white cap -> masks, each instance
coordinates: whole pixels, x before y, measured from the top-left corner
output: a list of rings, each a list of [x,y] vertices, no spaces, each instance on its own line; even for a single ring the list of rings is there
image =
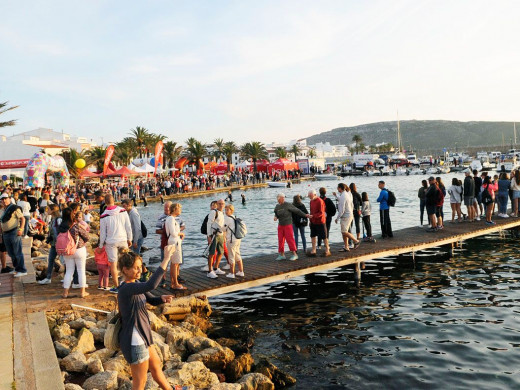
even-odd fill
[[[6,193],[2,193],[0,196],[0,199],[9,198],[10,198],[10,195]]]

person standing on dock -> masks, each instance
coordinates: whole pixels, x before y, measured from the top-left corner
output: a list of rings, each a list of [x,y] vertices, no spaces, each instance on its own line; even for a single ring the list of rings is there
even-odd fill
[[[132,240],[133,240],[131,248],[132,251],[137,254],[140,254],[144,238],[143,233],[141,227],[141,217],[136,208],[133,207],[131,200],[126,199],[121,202],[123,208],[127,211],[130,220],[132,231]]]
[[[476,221],[480,221],[480,218],[483,217],[483,213],[482,196],[481,192],[482,188],[482,184],[483,182],[482,178],[478,176],[478,172],[475,168],[473,171],[474,178],[473,176],[475,187],[475,199],[474,203],[475,207],[475,217]],[[479,210],[480,208],[480,212],[479,214]]]
[[[474,207],[475,200],[474,196],[475,192],[475,183],[473,177],[471,176],[471,172],[468,168],[465,172],[465,177],[463,185],[464,204],[467,208],[468,216],[468,221],[473,222],[475,218],[476,212],[475,205]]]
[[[388,198],[389,197],[387,189],[385,187],[385,181],[379,181],[378,186],[381,191],[377,200],[380,205],[380,221],[382,234],[382,238],[392,238],[393,236],[389,211]]]
[[[426,199],[425,195],[428,188],[428,184],[426,180],[422,180],[422,185],[419,189],[418,192],[418,196],[420,200],[420,223],[423,227],[424,213],[426,205]]]
[[[335,221],[336,224],[340,220],[340,227],[344,243],[344,247],[339,250],[342,252],[350,251],[349,243],[349,239],[352,240],[355,250],[360,245],[360,241],[349,231],[354,218],[354,206],[352,193],[350,192],[350,188],[343,183],[339,183],[337,187],[339,193],[338,202],[338,216]]]
[[[317,240],[318,236],[322,238],[324,242],[325,248],[324,256],[326,257],[331,255],[330,251],[329,242],[326,229],[326,212],[325,203],[322,199],[318,197],[315,190],[311,190],[308,194],[310,200],[310,226],[312,245],[311,252],[308,253],[309,256],[316,256]]]
[[[326,220],[327,240],[329,237],[331,224],[333,216],[336,214],[336,207],[334,203],[331,199],[326,196],[326,188],[324,187],[319,188],[320,198],[325,202],[326,216]],[[322,241],[318,236],[318,247],[321,247],[321,241]]]
[[[25,219],[19,206],[12,204],[10,195],[4,192],[4,193],[0,195],[0,200],[3,204],[4,208],[0,216],[1,226],[0,224],[3,237],[3,242],[12,261],[15,270],[10,272],[17,278],[28,274],[24,263],[24,257],[22,249],[22,236],[25,224]]]
[[[290,251],[294,254],[288,259],[293,261],[298,259],[297,250],[294,235],[292,215],[295,214],[301,217],[309,218],[311,216],[303,212],[293,205],[285,201],[285,194],[281,193],[277,195],[277,204],[274,209],[274,215],[275,213],[274,221],[278,221],[278,252],[279,254],[276,260],[282,260],[286,259],[285,254],[285,242],[286,240]],[[316,242],[314,239],[314,250]]]
[[[224,237],[223,233],[224,227],[224,216],[223,211],[225,206],[225,202],[222,198],[217,201],[217,208],[211,211],[208,217],[207,228],[207,238],[209,246],[208,267],[209,273],[206,275],[210,278],[216,278],[220,275],[224,275],[226,273],[219,268],[220,262],[224,253]],[[214,265],[212,265],[213,257],[216,253],[217,256]]]

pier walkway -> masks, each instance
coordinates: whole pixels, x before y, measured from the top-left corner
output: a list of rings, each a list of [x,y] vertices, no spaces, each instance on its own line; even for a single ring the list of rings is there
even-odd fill
[[[378,239],[376,243],[362,243],[358,249],[347,252],[339,252],[342,244],[331,244],[331,257],[320,257],[320,250],[317,257],[309,257],[300,253],[298,261],[275,261],[276,253],[244,259],[244,267],[245,277],[238,277],[231,279],[221,275],[216,279],[211,279],[198,267],[181,267],[181,277],[187,281],[183,284],[189,289],[172,291],[167,288],[158,288],[156,294],[173,294],[177,296],[195,295],[214,296],[281,281],[300,276],[385,257],[406,254],[414,254],[419,251],[431,248],[458,243],[472,238],[513,228],[520,227],[520,218],[496,218],[496,225],[488,225],[483,222],[446,223],[446,228],[433,233],[427,233],[423,227],[412,227],[394,231],[394,237],[390,239]],[[226,262],[224,258],[221,264]]]

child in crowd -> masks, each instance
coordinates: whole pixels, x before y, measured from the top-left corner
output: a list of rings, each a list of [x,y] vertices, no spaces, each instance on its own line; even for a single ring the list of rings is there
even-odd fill
[[[98,247],[94,249],[94,256],[98,272],[99,277],[98,288],[100,290],[106,290],[106,291],[110,290],[109,283],[109,275],[110,269],[108,261],[108,257],[106,253],[105,248],[100,248]]]
[[[363,224],[366,231],[366,238],[364,238],[364,241],[374,241],[373,237],[372,236],[372,231],[370,218],[371,212],[371,205],[369,201],[367,192],[363,192],[362,195],[362,206],[361,211]]]
[[[84,219],[84,215],[82,211],[78,211],[75,216],[75,222],[82,226],[87,232],[90,232],[90,226]]]

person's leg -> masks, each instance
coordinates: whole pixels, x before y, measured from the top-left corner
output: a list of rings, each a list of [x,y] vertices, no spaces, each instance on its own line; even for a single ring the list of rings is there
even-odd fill
[[[217,255],[216,261],[214,267],[214,268],[218,270],[219,268],[220,262],[222,258],[224,253],[223,246],[223,235],[216,236],[218,240],[216,245]]]
[[[462,222],[462,217],[463,219],[461,208],[461,203],[456,203],[456,209],[459,223],[460,222]]]
[[[293,223],[292,228],[293,226],[293,232],[296,248],[298,248],[298,236],[299,228],[295,225]]]
[[[456,204],[454,203],[450,203],[451,208],[452,212],[452,215],[451,222],[454,222],[454,220],[456,212]]]
[[[371,217],[368,215],[364,217],[366,222],[365,226],[368,238],[372,238],[371,218]]]
[[[306,246],[305,227],[305,226],[303,226],[299,228],[300,233],[302,241],[302,244],[304,252],[306,252],[307,247]],[[297,236],[297,233],[296,234]]]
[[[130,365],[132,377],[132,390],[144,390],[146,385],[148,368],[149,368],[149,361],[148,359],[143,362],[136,364],[132,364]],[[155,349],[153,347],[149,347],[149,353]]]
[[[312,254],[316,254],[316,250],[317,238],[316,236],[312,237],[311,235],[311,238],[312,248],[310,253]]]
[[[3,237],[3,241],[6,248],[7,253],[11,259],[13,266],[16,272],[17,263],[17,260],[14,254],[14,250],[13,245],[11,239],[11,233],[10,233],[5,234],[4,232]]]
[[[50,280],[52,279],[52,275],[54,268],[55,260],[57,256],[57,254],[55,246],[51,246],[48,257],[48,264],[47,268],[46,279]]]
[[[75,260],[73,256],[63,256],[63,258],[65,265],[66,271],[65,269],[65,274],[63,283],[64,293],[63,291],[63,296],[65,299],[68,295],[72,282],[72,278],[75,267]]]
[[[420,202],[420,219],[421,227],[423,224],[424,215],[425,207],[425,201],[421,199]]]
[[[4,251],[3,251],[1,252],[0,253],[0,260],[2,267],[3,270],[5,270],[7,266],[7,258],[6,254],[8,254]]]
[[[85,297],[89,295],[85,290],[87,286],[85,269],[86,265],[86,255],[87,257],[86,247],[83,247],[76,250],[74,257],[75,261],[75,267],[77,271],[78,275],[78,280],[80,288],[80,296],[81,298]]]
[[[329,238],[330,230],[332,219],[332,217],[327,216],[326,221],[327,234],[327,238]]]
[[[380,212],[380,223],[382,235],[383,238],[386,238],[385,221],[384,216],[384,212],[383,210],[379,210]]]
[[[284,255],[285,239],[283,226],[279,225],[278,226],[278,253],[283,256]]]
[[[16,258],[17,264],[16,271],[19,272],[26,273],[27,269],[25,268],[23,251],[22,246],[22,238],[16,234],[16,230],[11,240],[12,240],[12,243],[14,251],[14,255]]]
[[[25,221],[23,233],[23,236],[27,236],[28,235],[29,223],[30,218],[28,216],[24,216]]]
[[[356,238],[359,242],[360,236],[360,216],[356,211],[354,215],[354,219],[356,234]],[[327,233],[327,237],[328,239],[328,235]]]
[[[163,390],[172,390],[172,386],[170,386],[162,370],[162,365],[160,359],[157,354],[154,347],[153,349],[152,345],[149,349],[149,353],[150,357],[148,366],[151,373],[153,379],[159,386]],[[144,374],[145,383],[146,383],[147,371]]]
[[[293,232],[292,225],[287,225],[285,226],[284,227],[284,235],[288,245],[290,251],[296,254],[297,248],[295,242],[294,234]]]
[[[393,233],[391,224],[390,213],[390,209],[386,209],[388,210],[385,210],[385,220],[386,224],[387,232],[388,237],[393,237]]]

